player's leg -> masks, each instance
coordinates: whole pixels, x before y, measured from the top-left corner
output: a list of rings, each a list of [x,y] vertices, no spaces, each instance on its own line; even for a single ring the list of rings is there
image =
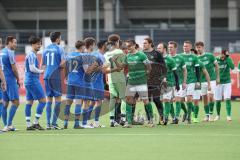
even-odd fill
[[[214,120],[215,121],[219,120],[220,118],[221,104],[222,97],[223,93],[223,86],[224,85],[220,84],[216,86],[215,96],[216,104],[216,109],[217,115]]]
[[[66,104],[64,110],[64,129],[67,129],[68,128],[68,124],[70,113],[70,109],[73,102],[74,96],[75,98],[74,91],[74,86],[68,85],[67,84],[67,89],[66,100]]]
[[[110,120],[110,126],[112,127],[116,126],[114,125],[115,117],[115,111],[116,97],[118,97],[118,94],[116,90],[115,84],[111,83],[109,83],[109,87],[110,99],[109,104]]]
[[[47,98],[46,111],[47,126],[46,129],[50,130],[51,128],[51,122],[52,112],[52,108],[53,94],[50,86],[48,80],[44,80],[45,89]]]
[[[82,99],[77,98],[75,101],[76,105],[75,106],[75,116],[74,129],[81,129],[84,128],[80,126],[80,116],[82,112],[82,103],[83,103]]]
[[[201,83],[201,93],[203,101],[204,107],[205,116],[203,121],[206,122],[210,121],[209,120],[209,111],[208,96],[208,84],[206,82],[202,82],[204,83]]]
[[[193,100],[193,96],[195,88],[195,84],[193,83],[191,83],[187,85],[187,107],[188,115],[187,120],[190,125],[191,123],[191,114],[194,107],[193,102],[192,104]]]
[[[8,131],[7,122],[7,110],[9,102],[6,97],[7,96],[3,96],[3,102],[2,115],[2,119],[4,127],[2,130],[2,131],[7,132]]]
[[[167,125],[168,124],[168,120],[171,108],[171,104],[172,94],[173,96],[172,92],[172,88],[166,89],[169,91],[165,93],[163,95],[164,108],[165,106],[164,111],[165,111],[164,115],[164,125]]]
[[[31,86],[27,85],[25,86],[26,90],[26,99],[27,101],[25,107],[25,113],[26,123],[27,127],[26,130],[31,131],[31,130],[35,130],[36,129],[32,126],[31,119],[31,110],[33,103],[34,98],[33,97],[31,93],[32,90],[30,89],[32,89]]]
[[[213,121],[212,117],[214,108],[215,102],[214,96],[216,88],[216,81],[211,81],[211,90],[208,94],[209,109],[209,121]]]
[[[174,123],[174,124],[178,124],[180,115],[181,107],[181,97],[177,95],[175,95],[176,110],[175,118]]]
[[[57,96],[56,98],[55,96],[55,103],[53,113],[52,127],[55,129],[62,129],[62,128],[58,126],[57,121],[58,118],[60,113],[61,101],[61,96]]]
[[[227,118],[228,123],[229,122],[233,119],[231,119],[231,92],[232,90],[231,83],[226,83],[228,84],[224,84],[223,87],[223,91],[224,99],[226,103]]]
[[[182,118],[182,122],[185,122],[187,118],[187,109],[185,103],[185,98],[187,93],[187,89],[185,87],[184,91],[182,88],[181,93],[181,109],[182,109],[184,113]]]
[[[83,109],[82,113],[83,117],[82,126],[84,128],[93,128],[93,127],[88,125],[87,122],[88,122],[89,112],[88,114],[89,110],[89,106],[93,104],[91,104],[92,102],[93,101],[86,99],[85,100],[84,98],[82,107]]]
[[[198,117],[199,111],[199,107],[200,93],[202,91],[198,90],[195,90],[194,94],[193,95],[194,109],[194,116],[193,121],[194,123],[198,123],[199,122]]]

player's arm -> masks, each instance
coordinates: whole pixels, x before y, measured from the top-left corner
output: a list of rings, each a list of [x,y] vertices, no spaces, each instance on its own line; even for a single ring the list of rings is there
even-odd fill
[[[33,57],[29,57],[28,60],[29,64],[29,68],[31,72],[35,73],[39,73],[40,74],[44,72],[44,70],[40,69],[38,69],[35,65],[35,60],[37,60]]]
[[[184,90],[186,88],[187,74],[187,69],[185,64],[182,68],[183,70],[183,78],[182,89]]]
[[[115,63],[117,67],[118,68],[109,68],[111,69],[111,73],[114,72],[118,72],[127,66],[126,60],[124,61],[123,62],[123,63],[117,61],[118,57],[117,58],[113,58],[111,59],[114,63],[115,61]]]
[[[6,91],[6,82],[5,77],[2,70],[2,67],[0,67],[0,75],[1,83],[1,87],[3,91]]]
[[[45,51],[42,55],[41,64],[40,62],[41,66],[41,69],[44,70],[46,69],[46,65],[45,58],[44,59]]]
[[[61,69],[65,69],[63,68],[66,67],[65,62],[66,62],[65,58],[66,60],[64,49],[61,47],[59,47],[60,49],[61,60],[60,67]]]
[[[212,55],[214,65],[215,69],[216,77],[216,83],[219,84],[220,84],[220,80],[219,69],[218,63],[215,57]]]
[[[235,66],[231,58],[229,57],[227,57],[226,62],[227,60],[227,64],[232,70],[236,67]]]
[[[238,78],[237,76],[238,80],[238,88],[240,88],[240,62],[239,60],[238,67]]]
[[[17,68],[16,63],[14,56],[14,53],[10,53],[9,55],[9,59],[11,66],[12,70],[17,81],[18,86],[20,87],[20,80]]]
[[[200,83],[200,67],[199,62],[197,56],[195,59],[195,64],[194,62],[195,66],[195,70],[196,74],[197,82]]]
[[[150,61],[147,59],[146,60],[145,59],[143,63],[145,64],[146,69],[146,73],[149,75],[152,69]]]
[[[204,67],[202,71],[207,81],[208,85],[208,89],[210,92],[211,88],[210,77],[206,69],[206,67],[205,69]]]

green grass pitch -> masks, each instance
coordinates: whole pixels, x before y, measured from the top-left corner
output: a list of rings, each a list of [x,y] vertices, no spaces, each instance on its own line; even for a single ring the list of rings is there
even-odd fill
[[[3,160],[73,160],[77,159],[80,160],[162,160],[240,160],[240,113],[239,102],[232,102],[233,121],[229,124],[226,120],[225,104],[222,104],[222,111],[221,120],[217,122],[206,123],[202,122],[195,124],[188,125],[181,123],[178,125],[158,126],[154,128],[146,128],[142,126],[134,126],[134,128],[126,129],[119,127],[110,129],[107,115],[101,117],[101,123],[106,125],[106,128],[76,130],[72,129],[73,124],[69,123],[69,129],[57,131],[33,131],[29,132],[25,131],[24,104],[21,105],[14,120],[15,126],[20,130],[16,132],[12,132],[0,134],[0,159]],[[200,120],[203,120],[203,108],[200,108]],[[45,127],[45,113],[40,122]],[[139,109],[143,109],[140,103]],[[62,125],[62,121],[58,122]],[[36,109],[33,106],[33,111]]]

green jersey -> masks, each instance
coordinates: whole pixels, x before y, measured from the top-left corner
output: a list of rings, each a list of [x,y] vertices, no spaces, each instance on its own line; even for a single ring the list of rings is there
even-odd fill
[[[187,70],[187,84],[194,83],[198,82],[197,81],[196,73],[195,68],[195,67],[199,66],[199,61],[196,55],[191,53],[187,54],[185,53],[180,54],[182,55],[185,61],[186,66]]]
[[[105,60],[106,58],[106,63],[110,66],[112,67],[110,68],[115,68],[117,67],[115,63],[112,60],[111,62],[111,58],[114,58],[120,56],[118,57],[122,57],[125,56],[122,50],[118,49],[114,49],[114,50],[106,52],[104,55]],[[119,71],[121,72],[117,72],[109,73],[108,75],[108,79],[109,83],[115,83],[124,82],[125,84],[125,76],[123,71]]]
[[[176,64],[174,60],[171,56],[167,55],[165,55],[164,58],[167,69],[167,73],[166,78],[168,86],[169,87],[173,87],[175,84],[173,73],[173,71],[177,69],[176,66]]]
[[[240,60],[238,63],[238,72],[240,72]]]
[[[147,84],[147,80],[146,65],[149,61],[147,57],[143,52],[139,51],[134,54],[130,53],[126,56],[125,63],[128,67],[128,76],[129,74],[128,80],[128,84],[133,85]]]
[[[183,77],[184,79],[183,74],[183,69],[186,68],[186,65],[183,57],[179,54],[176,55],[171,57],[174,59],[176,64],[177,72],[179,79],[179,84],[182,84],[183,82]]]
[[[206,68],[203,62],[199,61],[200,73],[200,78],[201,82],[207,82],[205,75],[203,73],[204,69],[206,69]]]
[[[203,53],[202,55],[198,56],[198,59],[205,65],[207,72],[208,70],[209,76],[211,81],[216,80],[215,64],[216,63],[217,63],[215,56],[211,53]],[[201,79],[201,82],[206,82],[206,78],[201,77],[204,79]]]
[[[219,66],[220,84],[232,83],[231,82],[230,69],[234,69],[234,64],[231,58],[230,57],[226,57],[226,58],[227,59],[223,60],[219,57],[217,57],[217,61]]]

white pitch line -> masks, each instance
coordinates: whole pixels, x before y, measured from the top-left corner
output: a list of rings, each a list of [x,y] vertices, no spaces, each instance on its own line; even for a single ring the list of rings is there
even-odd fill
[[[15,134],[13,133],[10,135],[15,136],[27,136],[31,135],[36,136],[200,136],[223,137],[240,137],[240,133],[239,135],[237,134],[183,134],[157,134],[139,133],[124,133],[112,134],[108,133],[100,134],[102,133],[97,134],[93,133],[94,134],[86,134],[78,133],[80,134],[72,133],[73,134],[69,133],[41,133],[43,134],[35,133],[17,133]],[[7,133],[3,133],[5,134],[0,134],[0,135],[9,134]]]

